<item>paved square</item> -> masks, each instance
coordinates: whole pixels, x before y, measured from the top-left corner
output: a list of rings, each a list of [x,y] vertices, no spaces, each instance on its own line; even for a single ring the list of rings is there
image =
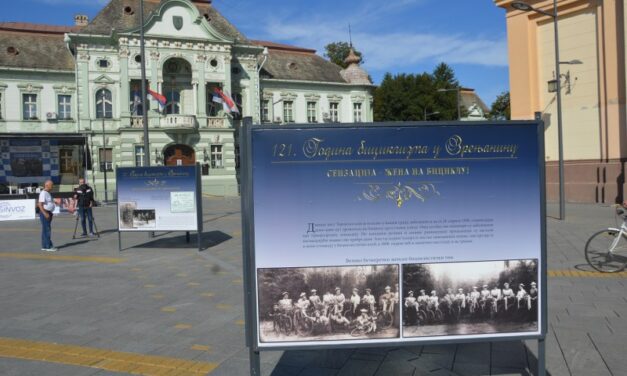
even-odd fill
[[[56,216],[53,223],[53,242],[61,248],[54,254],[40,252],[39,225],[36,221],[0,222],[0,375],[202,375],[248,375],[248,351],[244,345],[240,199],[204,197],[204,231],[201,240],[204,251],[197,253],[195,234],[187,245],[184,233],[157,234],[153,239],[145,233],[123,234],[123,252],[119,253],[114,207],[97,208],[94,213],[102,236],[98,239],[72,239],[75,220],[72,216]],[[583,249],[588,236],[601,227],[615,224],[611,208],[599,205],[568,205],[566,222],[548,218],[549,296],[549,333],[547,341],[547,362],[550,375],[623,375],[627,367],[624,345],[627,339],[627,321],[626,274],[609,276],[591,272],[585,264]],[[262,374],[267,375],[363,376],[422,375],[527,375],[535,373],[536,343],[513,342],[350,350],[267,352],[262,354]]]

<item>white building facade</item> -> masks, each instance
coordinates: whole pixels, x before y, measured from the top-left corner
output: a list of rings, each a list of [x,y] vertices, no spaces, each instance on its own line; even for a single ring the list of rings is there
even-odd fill
[[[114,191],[116,166],[142,166],[145,153],[150,156],[151,165],[201,165],[203,192],[218,195],[238,195],[238,131],[242,117],[252,117],[254,123],[273,123],[278,126],[289,123],[372,122],[372,85],[367,74],[359,66],[359,59],[348,58],[350,66],[345,70],[320,57],[312,50],[269,42],[249,40],[224,18],[206,1],[179,0],[145,1],[145,58],[140,53],[139,0],[111,0],[90,23],[84,16],[77,16],[74,28],[12,23],[0,23],[0,153],[9,166],[0,172],[0,185],[40,184],[42,179],[51,178],[67,191],[84,174],[95,184],[97,195],[102,199],[106,172],[109,191]],[[141,102],[141,63],[145,63],[148,88],[166,97],[164,107],[153,98],[144,106]],[[233,96],[241,115],[226,114],[220,105],[212,100],[216,88]],[[149,149],[144,149],[143,110],[148,115]]]

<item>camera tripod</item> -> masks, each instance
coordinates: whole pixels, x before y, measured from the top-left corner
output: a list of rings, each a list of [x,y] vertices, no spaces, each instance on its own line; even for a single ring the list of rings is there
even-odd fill
[[[79,225],[80,215],[78,212],[78,207],[75,212],[76,217],[75,226],[72,239],[77,239],[76,235],[77,231]],[[92,220],[93,228],[97,237],[100,238],[100,234],[92,211]]]

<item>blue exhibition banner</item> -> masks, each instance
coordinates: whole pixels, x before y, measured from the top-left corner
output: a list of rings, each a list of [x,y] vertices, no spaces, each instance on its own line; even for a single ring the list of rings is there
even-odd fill
[[[254,227],[254,266],[256,273],[257,345],[261,348],[342,344],[472,340],[542,336],[540,287],[543,250],[542,190],[543,174],[543,148],[538,123],[475,124],[451,125],[410,125],[267,128],[255,127],[251,132]],[[290,316],[291,328],[285,328],[284,316]]]
[[[116,173],[119,231],[199,231],[198,201],[200,192],[198,186],[198,174],[196,166],[160,166],[158,167],[139,167],[117,168]]]

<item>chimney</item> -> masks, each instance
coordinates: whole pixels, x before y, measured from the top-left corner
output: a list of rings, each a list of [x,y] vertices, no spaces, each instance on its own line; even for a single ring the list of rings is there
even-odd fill
[[[74,17],[75,26],[80,27],[87,26],[89,22],[89,19],[87,15],[77,14]]]

